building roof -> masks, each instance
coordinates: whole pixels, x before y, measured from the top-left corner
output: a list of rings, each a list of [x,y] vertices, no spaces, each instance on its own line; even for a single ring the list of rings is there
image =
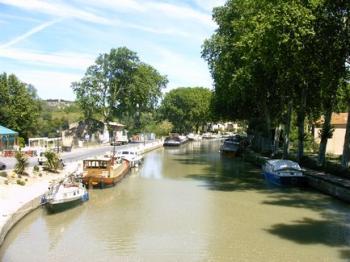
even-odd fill
[[[12,130],[0,125],[0,135],[16,135],[19,133]]]
[[[347,124],[348,114],[349,113],[342,113],[336,114],[338,113],[334,113],[332,114],[331,123],[333,125],[345,125]]]
[[[347,124],[348,113],[332,113],[331,121],[331,125],[338,126],[342,126]],[[321,117],[321,118],[316,121],[316,125],[321,127],[324,122],[324,116]]]

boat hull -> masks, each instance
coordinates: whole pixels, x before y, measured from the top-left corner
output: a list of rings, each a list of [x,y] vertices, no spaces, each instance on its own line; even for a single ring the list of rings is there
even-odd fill
[[[113,186],[116,184],[125,177],[128,172],[130,167],[128,161],[124,161],[121,166],[121,167],[116,173],[109,177],[103,176],[99,173],[92,174],[88,174],[83,177],[83,181],[82,181],[85,186],[89,188],[96,187],[103,188]]]
[[[266,181],[275,185],[282,186],[306,186],[307,184],[307,182],[306,177],[302,176],[279,176],[275,174],[268,172],[264,172],[263,174]]]
[[[61,212],[79,205],[83,203],[82,199],[80,198],[76,199],[71,201],[58,203],[52,203],[48,202],[46,205],[47,210],[51,213],[54,213]]]

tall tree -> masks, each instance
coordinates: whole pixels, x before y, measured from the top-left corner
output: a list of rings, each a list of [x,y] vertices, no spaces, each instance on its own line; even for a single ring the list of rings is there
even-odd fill
[[[174,127],[174,131],[178,132],[183,133],[194,131],[198,131],[200,127],[207,123],[210,119],[210,104],[212,93],[210,90],[202,87],[196,87],[192,88],[186,87],[188,88],[180,88],[174,89],[168,92],[165,96],[160,107],[160,111],[162,115],[163,119],[167,119],[172,123]]]
[[[41,110],[39,98],[37,97],[36,92],[33,86],[29,86],[19,80],[16,76],[12,74],[8,76],[6,73],[0,74],[0,123],[6,126],[19,132],[20,136],[26,139],[31,136],[37,134],[37,121]]]
[[[321,138],[318,162],[319,165],[325,165],[325,156],[328,139],[332,137],[331,116],[337,105],[337,91],[344,81],[347,73],[346,65],[346,61],[349,57],[350,53],[350,27],[349,23],[350,9],[350,2],[346,0],[325,0],[315,11],[316,16],[315,27],[316,37],[315,50],[319,53],[315,58],[319,65],[321,97],[321,102],[324,118],[324,122],[321,134]]]
[[[161,89],[165,87],[167,83],[166,77],[159,74],[159,72],[151,66],[141,62],[136,53],[124,47],[113,49],[107,54],[102,54],[96,59],[95,64],[89,67],[81,81],[72,83],[72,87],[83,110],[87,120],[91,120],[95,118],[99,118],[105,123],[114,119],[123,117],[126,114],[135,114],[137,106],[141,110],[149,110],[156,105],[161,96]]]

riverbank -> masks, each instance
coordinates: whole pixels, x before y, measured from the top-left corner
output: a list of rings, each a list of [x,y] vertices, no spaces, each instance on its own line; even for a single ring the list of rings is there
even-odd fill
[[[26,185],[23,186],[16,183],[16,178],[12,178],[12,182],[5,184],[7,179],[0,177],[0,246],[1,246],[7,234],[16,223],[29,213],[40,206],[41,197],[46,191],[51,181],[62,178],[67,174],[75,170],[79,167],[79,161],[68,163],[63,171],[58,174],[56,174],[41,172],[42,176],[28,172],[30,176],[26,177]],[[137,146],[137,149],[144,153],[146,153],[159,148],[163,146],[163,141],[158,140],[153,142],[148,143]],[[136,145],[130,145],[130,148],[134,148]],[[7,171],[8,173],[12,173],[11,171]]]
[[[307,168],[301,167],[305,170],[304,174],[307,178],[308,185],[312,188],[316,189],[316,190],[336,198],[346,202],[350,204],[350,180],[342,178],[334,175],[328,174],[324,172],[317,171]],[[243,156],[244,160],[252,163],[257,166],[261,167],[269,158],[265,157],[253,152],[254,151],[249,151]]]

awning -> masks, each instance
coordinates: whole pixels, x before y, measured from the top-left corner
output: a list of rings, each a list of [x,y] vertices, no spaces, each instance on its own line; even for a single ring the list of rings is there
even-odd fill
[[[12,130],[0,125],[0,135],[18,135],[18,132]]]

